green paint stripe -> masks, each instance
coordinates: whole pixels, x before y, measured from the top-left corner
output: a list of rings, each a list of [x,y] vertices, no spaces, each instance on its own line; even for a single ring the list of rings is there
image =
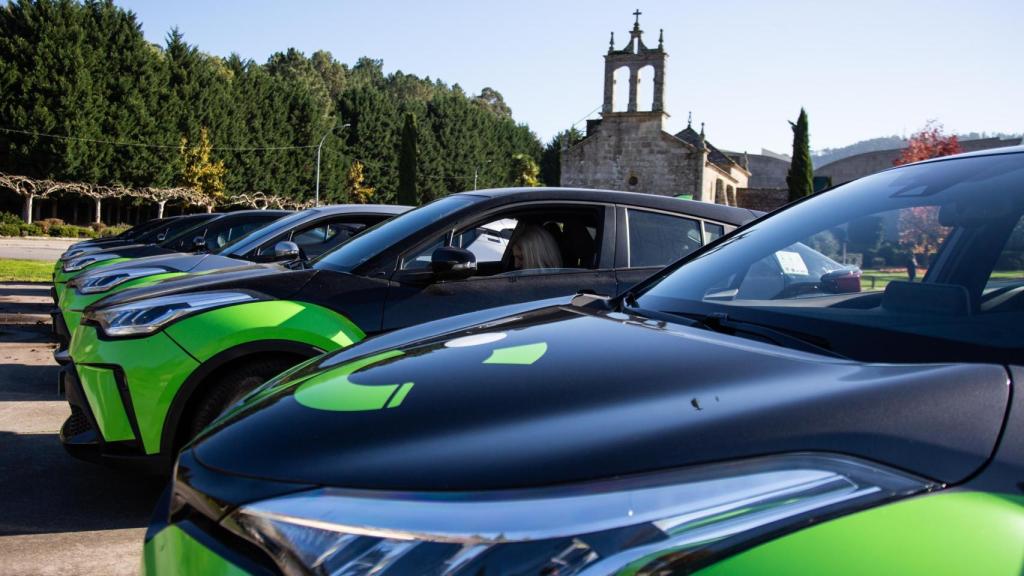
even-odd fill
[[[490,356],[482,363],[486,364],[519,365],[531,365],[544,356],[547,350],[547,343],[542,342],[540,343],[530,344],[496,349],[492,351]]]
[[[405,390],[394,406],[398,405],[412,386],[411,382],[405,383],[378,385],[362,385],[350,381],[349,376],[362,369],[404,354],[401,350],[391,350],[348,363],[315,376],[302,383],[295,391],[294,398],[300,404],[312,409],[348,412],[377,410],[385,408],[390,400],[401,387]]]
[[[387,407],[390,408],[395,408],[399,406],[413,387],[413,383],[409,382],[402,385],[395,394],[391,401],[389,403]]]

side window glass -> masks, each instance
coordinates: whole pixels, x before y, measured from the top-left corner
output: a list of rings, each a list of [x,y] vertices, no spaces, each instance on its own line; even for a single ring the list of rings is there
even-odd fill
[[[692,252],[702,245],[701,239],[700,224],[692,219],[659,213],[631,209],[627,211],[628,223],[629,251],[629,267],[659,267],[664,266]]]
[[[220,231],[216,235],[207,234],[206,240],[208,248],[213,249],[221,248],[229,243],[242,237],[265,224],[265,222],[247,222],[234,225]]]
[[[1018,221],[999,256],[987,282],[983,293],[981,307],[981,312],[1014,311],[1024,311],[1024,217]]]
[[[704,222],[705,242],[710,243],[724,235],[725,231],[724,226],[708,222]]]
[[[351,222],[335,222],[333,223],[325,224],[297,233],[293,237],[293,241],[300,247],[307,258],[315,258],[336,247],[358,233],[365,228],[366,224]]]
[[[602,209],[591,207],[564,209],[554,207],[541,210],[522,210],[489,219],[458,231],[441,235],[424,247],[404,257],[401,269],[412,270],[429,268],[432,253],[439,247],[449,245],[466,249],[475,254],[478,270],[476,277],[528,270],[575,269],[595,269],[599,261],[600,228]]]

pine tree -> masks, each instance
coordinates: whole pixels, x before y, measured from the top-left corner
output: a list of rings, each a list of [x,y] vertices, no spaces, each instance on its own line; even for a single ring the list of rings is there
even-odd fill
[[[813,194],[813,167],[810,154],[808,120],[805,110],[802,107],[796,123],[790,122],[794,135],[791,165],[786,179],[789,192],[789,201],[794,201]]]
[[[406,113],[402,133],[399,166],[398,204],[413,206],[418,205],[417,190],[417,180],[416,176],[418,156],[417,145],[417,125],[415,116],[411,113]]]

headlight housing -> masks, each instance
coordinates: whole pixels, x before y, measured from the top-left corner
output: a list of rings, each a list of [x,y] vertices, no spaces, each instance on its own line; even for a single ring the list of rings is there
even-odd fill
[[[116,270],[104,270],[86,274],[71,281],[68,284],[74,287],[82,294],[93,294],[105,292],[128,281],[149,276],[166,273],[168,270],[161,268],[150,267],[146,268],[128,268]]]
[[[72,246],[69,250],[64,253],[60,259],[63,261],[67,261],[75,258],[76,257],[88,254],[102,250],[103,248],[91,244],[87,245],[78,246]]]
[[[90,255],[81,256],[64,262],[63,269],[66,272],[74,272],[82,269],[94,263],[117,258],[118,256],[114,254],[92,254]]]
[[[125,337],[145,335],[155,332],[175,321],[192,314],[209,309],[258,300],[258,296],[245,292],[226,292],[204,292],[179,294],[142,300],[106,308],[88,308],[84,314],[84,320],[98,325],[104,334],[111,337]]]
[[[412,493],[374,492],[326,488],[279,497],[241,507],[224,520],[224,526],[262,548],[285,574],[355,575],[360,574],[438,573],[461,575],[501,573],[570,574],[656,573],[694,570],[759,539],[882,502],[939,487],[929,481],[852,458],[814,453],[767,457],[614,480],[548,488],[472,493]]]

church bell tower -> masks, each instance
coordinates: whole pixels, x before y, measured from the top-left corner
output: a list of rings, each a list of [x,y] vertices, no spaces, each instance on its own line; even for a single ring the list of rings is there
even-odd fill
[[[642,40],[643,33],[639,24],[639,17],[642,13],[638,10],[633,13],[636,19],[630,34],[629,43],[621,49],[616,50],[613,31],[605,59],[604,97],[602,111],[602,117],[606,118],[610,115],[623,113],[615,111],[615,72],[624,67],[629,69],[629,99],[625,113],[644,113],[666,115],[663,108],[665,64],[668,56],[663,47],[663,31],[659,31],[658,47],[649,49]],[[653,67],[653,101],[649,112],[638,112],[638,87],[640,80],[640,71],[649,66]]]

